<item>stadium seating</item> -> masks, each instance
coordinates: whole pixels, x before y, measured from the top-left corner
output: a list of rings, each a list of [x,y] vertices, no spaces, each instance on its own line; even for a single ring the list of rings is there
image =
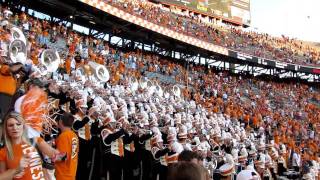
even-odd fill
[[[238,51],[252,55],[269,59],[282,61],[295,64],[319,66],[320,62],[320,52],[316,49],[305,44],[301,41],[284,36],[280,37],[272,37],[271,35],[254,32],[247,32],[239,28],[224,26],[220,26],[210,23],[201,22],[201,20],[196,16],[175,14],[175,12],[156,4],[146,1],[139,1],[141,0],[131,1],[126,0],[120,1],[110,1],[106,0],[105,2],[107,2],[114,6],[126,11],[136,16],[142,17],[149,21],[169,28],[175,31],[207,41],[214,44]],[[158,17],[154,17],[155,13]]]

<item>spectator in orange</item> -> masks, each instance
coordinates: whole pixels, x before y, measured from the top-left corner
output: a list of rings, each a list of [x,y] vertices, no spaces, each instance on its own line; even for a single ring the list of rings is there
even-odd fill
[[[68,56],[65,61],[65,67],[67,74],[70,74],[71,72],[71,58],[72,57]]]
[[[17,81],[14,77],[8,65],[2,65],[0,69],[0,103],[0,118],[3,118],[9,109],[10,107],[10,103],[14,94],[15,94],[17,87]]]
[[[65,160],[56,162],[55,165],[55,175],[57,180],[75,180],[76,176],[77,169],[78,159],[79,144],[77,135],[71,130],[71,129],[74,119],[73,115],[69,113],[64,113],[62,117],[58,120],[58,125],[62,133],[57,137],[56,142],[56,148],[61,152],[66,153],[67,156]]]
[[[28,166],[23,166],[26,167],[17,174],[15,173],[11,174],[13,176],[8,179],[14,179],[18,178],[21,180],[39,179],[44,178],[44,173],[42,167],[42,161],[40,156],[36,148],[32,146],[27,136],[27,131],[25,121],[22,116],[18,113],[14,112],[10,112],[7,116],[4,121],[3,128],[5,147],[0,150],[0,173],[8,173],[8,169],[10,171],[19,167],[19,163],[23,160],[23,157],[29,158],[32,163]],[[39,150],[50,157],[54,157],[59,152],[50,147],[42,138],[36,138],[32,140],[34,140]]]

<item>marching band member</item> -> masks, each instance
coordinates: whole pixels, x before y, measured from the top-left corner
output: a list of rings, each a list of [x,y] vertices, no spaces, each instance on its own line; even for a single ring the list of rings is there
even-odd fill
[[[263,153],[259,153],[257,156],[257,159],[254,161],[256,169],[257,169],[257,171],[263,179],[269,179],[268,176],[269,178],[269,174],[265,174],[266,170],[265,172],[265,160],[266,162],[265,158],[266,158],[264,154]]]
[[[293,169],[297,172],[301,171],[300,170],[301,161],[301,157],[299,153],[295,152],[297,151],[293,149],[292,156],[292,163],[291,161]]]
[[[153,134],[152,131],[148,130],[148,126],[149,124],[148,120],[149,118],[148,114],[144,111],[143,110],[141,111],[140,109],[140,123],[141,127],[139,141],[140,145],[144,146],[141,152],[142,162],[142,167],[143,171],[142,178],[143,180],[147,180],[151,178],[151,168],[152,164],[151,163],[153,158],[152,155],[151,151],[152,145],[152,138]]]
[[[191,145],[191,144],[187,142],[188,139],[187,134],[188,136],[187,127],[184,125],[180,125],[179,131],[178,135],[179,143],[183,145],[184,150],[190,150],[190,151],[192,150]]]
[[[235,165],[234,162],[233,158],[231,154],[226,154],[225,157],[225,164],[222,165],[219,169],[220,175],[221,175],[223,179],[230,180],[232,180],[235,172],[234,165]]]
[[[88,142],[90,156],[86,155],[88,156],[88,167],[89,171],[88,178],[89,180],[94,179],[101,177],[101,163],[102,165],[101,158],[102,158],[101,145],[100,133],[103,127],[103,122],[104,118],[101,113],[101,109],[97,106],[93,106],[89,109],[88,114],[88,118],[90,119],[88,123],[90,126],[90,135],[89,144]]]
[[[178,161],[178,157],[180,153],[184,150],[183,145],[178,142],[177,141],[177,135],[175,127],[169,127],[167,140],[170,151],[168,154],[167,161],[168,165],[173,164],[171,163],[176,163]]]
[[[241,147],[243,148],[240,148],[239,157],[238,155],[239,169],[240,171],[244,169],[245,169],[248,159],[247,160],[248,156],[248,153],[246,148],[245,147]]]
[[[153,164],[153,169],[152,173],[153,175],[152,179],[155,180],[164,180],[166,179],[167,171],[167,167],[168,165],[167,160],[168,152],[170,151],[168,147],[164,147],[163,144],[163,142],[160,130],[158,128],[154,128],[154,134],[155,134],[153,138],[155,139],[153,145],[151,152],[155,161]]]
[[[127,133],[125,134],[124,139],[124,179],[127,180],[137,180],[139,177],[139,171],[140,161],[138,153],[139,153],[139,149],[138,144],[139,138],[137,134],[138,134],[138,127],[130,122],[131,124],[131,126]]]
[[[77,106],[77,111],[75,115],[74,116],[75,120],[73,124],[72,128],[77,134],[79,138],[79,161],[78,166],[77,177],[83,177],[88,178],[88,173],[87,169],[90,168],[88,164],[89,160],[88,154],[90,153],[89,141],[91,137],[90,132],[90,124],[89,126],[90,119],[87,115],[87,103],[86,98],[82,97],[80,99],[76,100],[75,99],[76,108]]]
[[[274,179],[275,175],[274,177],[273,168],[273,161],[271,157],[268,152],[265,152],[265,157],[266,155],[265,160],[266,160],[265,164],[266,168],[265,177],[269,177],[269,179]]]
[[[277,161],[278,165],[278,167],[277,171],[280,176],[282,176],[284,172],[288,171],[287,170],[287,163],[285,157],[285,156],[287,152],[286,153],[286,148],[284,144],[281,144],[280,146],[279,153],[279,157]]]
[[[260,180],[261,178],[259,174],[257,173],[252,165],[248,165],[245,170],[239,171],[241,172],[237,174],[236,180],[246,180],[253,179]]]
[[[107,171],[105,175],[106,180],[107,179],[121,179],[123,174],[123,168],[124,146],[124,137],[126,134],[125,129],[127,125],[127,122],[121,120],[125,117],[121,117],[118,121],[122,121],[122,122],[118,122],[111,118],[110,119],[105,128],[101,131],[101,135],[104,146],[103,147],[104,151],[103,160],[104,166],[102,167],[106,167]],[[121,123],[123,123],[122,126],[121,128]]]

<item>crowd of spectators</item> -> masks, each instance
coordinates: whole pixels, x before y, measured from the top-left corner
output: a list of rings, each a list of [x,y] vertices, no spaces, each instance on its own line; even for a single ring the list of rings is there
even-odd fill
[[[183,102],[194,102],[210,114],[223,114],[229,121],[242,123],[247,132],[263,130],[267,137],[273,138],[275,145],[285,144],[287,148],[299,153],[304,161],[311,160],[319,160],[319,150],[318,145],[320,141],[319,137],[320,125],[320,99],[319,88],[293,81],[287,82],[276,81],[265,78],[256,78],[245,75],[238,75],[232,76],[228,72],[218,71],[196,64],[190,64],[188,69],[184,64],[180,64],[171,59],[135,49],[124,49],[113,47],[103,40],[82,34],[60,24],[53,24],[45,20],[37,19],[23,12],[14,14],[8,18],[2,9],[1,24],[1,46],[3,50],[11,41],[10,28],[12,24],[21,28],[26,35],[28,41],[27,46],[28,58],[26,66],[31,64],[35,66],[39,64],[39,58],[44,49],[53,48],[58,50],[62,61],[58,72],[72,75],[72,71],[76,69],[79,63],[85,64],[89,61],[94,61],[107,67],[110,73],[110,87],[120,85],[126,87],[130,86],[130,78],[135,76],[137,80],[146,77],[148,73],[159,74],[170,79],[174,79],[174,82],[156,79],[161,86],[165,90],[170,88],[174,85],[181,87]],[[273,38],[255,33],[247,33],[235,29],[223,30],[201,23],[195,18],[184,17],[165,12],[157,6],[146,1],[112,1],[112,4],[125,9],[132,13],[142,16],[153,22],[160,23],[172,28],[181,33],[186,33],[207,41],[230,48],[239,48],[257,53],[262,45],[266,50],[259,55],[280,59],[290,59],[296,63],[307,63],[318,64],[319,53],[311,53],[312,49],[307,49],[293,40],[285,38]],[[8,58],[2,57],[1,64],[8,63]],[[27,78],[39,76],[36,71]],[[153,18],[152,14],[158,14],[158,18]],[[305,54],[300,54],[301,50]]]
[[[200,15],[196,15],[195,13],[187,11],[183,12],[175,7],[168,7],[145,0],[136,0],[132,1],[128,0],[106,0],[105,2],[109,3],[114,6],[150,22],[166,27],[183,34],[195,37],[201,40],[205,41],[237,51],[256,56],[274,60],[297,64],[318,66],[320,62],[320,53],[317,49],[298,40],[284,36],[278,37],[274,37],[265,33],[260,33],[252,31],[248,32],[240,27],[230,26],[220,26],[215,24],[214,21],[210,22]]]

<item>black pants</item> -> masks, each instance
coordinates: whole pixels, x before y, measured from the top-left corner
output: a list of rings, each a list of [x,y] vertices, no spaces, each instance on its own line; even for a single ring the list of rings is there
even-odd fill
[[[166,180],[167,178],[167,168],[168,170],[167,166],[165,166],[161,165],[159,161],[158,161],[153,164],[152,173],[152,180],[157,180],[157,176],[159,175],[159,180]]]
[[[89,162],[91,157],[90,154],[92,154],[91,149],[90,142],[86,140],[79,137],[79,146],[78,161],[78,165],[77,169],[76,178],[78,180],[88,179],[89,178],[90,166]]]
[[[87,156],[91,158],[89,159],[88,160],[89,167],[88,172],[89,170],[88,176],[88,180],[94,180],[99,179],[102,177],[103,167],[103,162],[102,158],[103,156],[102,151],[102,147],[101,140],[99,137],[95,136],[94,135],[90,141],[91,152],[92,153]]]
[[[123,158],[119,156],[108,153],[106,154],[104,154],[103,162],[103,166],[105,169],[103,173],[103,177],[107,180],[108,174],[109,172],[109,180],[121,180],[123,172]]]
[[[123,158],[124,168],[124,180],[139,180],[140,178],[140,162],[138,158],[136,157],[134,152],[130,152],[125,150],[124,159]]]
[[[142,178],[144,180],[150,180],[152,177],[152,165],[153,157],[151,152],[146,150],[142,150],[142,171],[143,169]]]
[[[283,176],[284,174],[285,171],[286,173],[287,169],[282,165],[284,164],[280,163],[278,165],[278,171],[277,171],[280,176]]]
[[[295,172],[299,172],[300,170],[299,166],[293,166],[293,168]]]

